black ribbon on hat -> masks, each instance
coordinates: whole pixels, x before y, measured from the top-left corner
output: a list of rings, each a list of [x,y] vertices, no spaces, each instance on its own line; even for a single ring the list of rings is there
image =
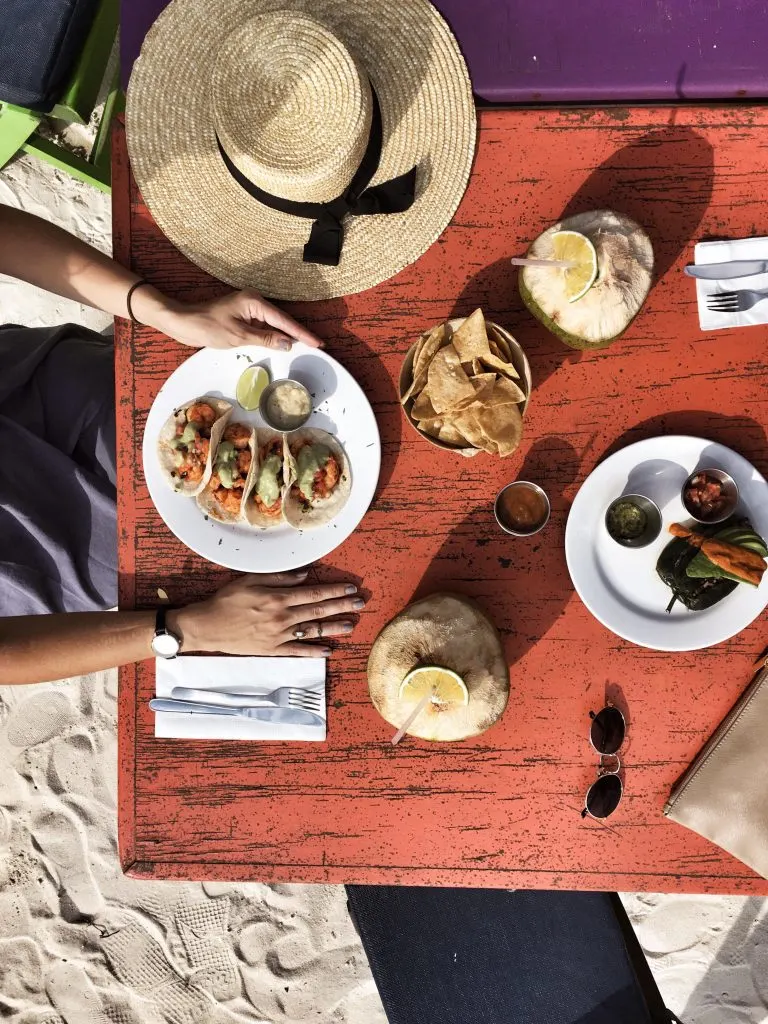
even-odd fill
[[[361,162],[348,187],[340,196],[326,203],[292,201],[263,191],[242,173],[229,158],[217,135],[216,140],[224,164],[235,181],[254,198],[263,204],[280,212],[313,220],[309,239],[303,249],[303,262],[334,266],[339,264],[344,238],[343,220],[348,215],[388,214],[404,212],[414,203],[416,168],[371,188],[367,188],[378,167],[381,154],[383,136],[380,107],[375,93],[372,89],[372,117],[368,144]]]

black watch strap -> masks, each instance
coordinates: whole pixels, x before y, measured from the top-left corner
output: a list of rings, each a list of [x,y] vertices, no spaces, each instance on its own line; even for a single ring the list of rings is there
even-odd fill
[[[160,606],[156,612],[155,631],[155,635],[168,632],[166,621],[167,606]]]

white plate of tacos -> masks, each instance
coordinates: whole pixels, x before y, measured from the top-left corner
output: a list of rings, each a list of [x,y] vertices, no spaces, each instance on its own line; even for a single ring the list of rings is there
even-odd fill
[[[373,497],[379,477],[381,451],[378,427],[369,402],[355,379],[327,353],[298,344],[288,353],[250,347],[226,350],[203,349],[184,362],[160,388],[148,416],[143,439],[143,465],[150,496],[164,522],[185,545],[208,560],[243,572],[279,572],[309,564],[336,549],[359,525]],[[258,411],[246,412],[234,398],[240,374],[250,365],[265,366],[272,380],[292,377],[305,385],[313,398],[312,414],[304,427],[284,435],[267,428]]]

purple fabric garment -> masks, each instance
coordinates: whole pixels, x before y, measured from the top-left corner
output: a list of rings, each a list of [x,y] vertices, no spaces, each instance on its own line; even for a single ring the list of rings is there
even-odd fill
[[[0,327],[0,616],[69,611],[89,611],[110,608],[117,603],[117,559],[113,342],[81,327],[70,325],[55,328]]]

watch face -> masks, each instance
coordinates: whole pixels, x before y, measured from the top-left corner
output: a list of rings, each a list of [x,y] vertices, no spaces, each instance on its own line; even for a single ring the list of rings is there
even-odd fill
[[[178,654],[180,647],[179,640],[173,635],[167,632],[156,634],[153,639],[151,646],[156,655],[163,658],[173,658]]]

